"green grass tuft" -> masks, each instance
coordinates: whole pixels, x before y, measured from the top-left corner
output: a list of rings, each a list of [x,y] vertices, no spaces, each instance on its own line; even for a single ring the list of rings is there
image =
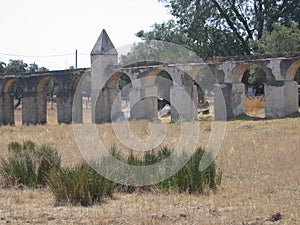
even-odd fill
[[[83,163],[82,165],[72,168],[65,168],[58,170],[53,171],[49,176],[47,180],[48,185],[50,190],[55,197],[57,204],[63,204],[70,203],[74,205],[90,206],[97,203],[100,203],[104,197],[112,197],[115,186],[115,184],[101,176],[88,165]]]
[[[0,173],[4,179],[5,186],[25,185],[29,187],[40,187],[46,185],[46,178],[49,172],[55,169],[60,168],[61,161],[61,157],[58,155],[57,150],[45,145],[40,146],[36,146],[32,141],[26,141],[21,144],[17,142],[11,142],[8,146],[10,156],[6,159],[1,158],[1,164]]]

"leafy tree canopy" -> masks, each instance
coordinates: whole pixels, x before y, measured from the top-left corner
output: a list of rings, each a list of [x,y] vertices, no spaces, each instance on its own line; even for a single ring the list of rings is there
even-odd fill
[[[262,38],[264,32],[270,32],[274,29],[273,24],[276,23],[290,28],[294,22],[300,22],[300,0],[255,0],[253,1],[241,0],[164,0],[158,0],[166,6],[174,17],[171,21],[161,24],[155,24],[150,32],[141,31],[136,34],[144,40],[154,39],[173,42],[187,47],[196,53],[201,57],[224,56],[229,55],[252,54],[255,49],[252,49],[251,42]]]
[[[39,66],[35,63],[29,64],[23,62],[23,60],[9,60],[9,63],[7,64],[3,63],[5,62],[0,62],[0,74],[19,74],[28,73],[41,72],[48,71],[48,69],[44,67],[37,67]]]
[[[270,32],[264,32],[261,39],[254,42],[253,42],[257,49],[257,52],[261,54],[273,54],[287,52],[295,52],[300,51],[300,29],[298,29],[298,24],[294,23],[291,27],[282,26],[277,23],[273,24],[274,29]]]

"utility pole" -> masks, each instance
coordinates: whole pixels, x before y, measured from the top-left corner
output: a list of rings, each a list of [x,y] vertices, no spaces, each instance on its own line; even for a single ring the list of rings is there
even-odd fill
[[[78,57],[77,59],[78,52],[77,54],[77,50],[76,48],[75,55],[75,69],[77,69],[77,61]]]

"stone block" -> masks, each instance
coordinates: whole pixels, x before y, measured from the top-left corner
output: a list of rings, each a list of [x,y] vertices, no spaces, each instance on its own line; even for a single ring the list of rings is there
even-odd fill
[[[271,81],[273,82],[268,82],[265,86],[265,105],[266,117],[269,118],[277,118],[284,117],[293,113],[299,112],[298,111],[298,86],[297,82],[293,81]]]
[[[93,99],[97,99],[95,104],[93,108],[92,107],[93,113],[92,111],[93,118],[92,116],[93,123],[103,123],[110,122],[118,118],[119,113],[121,113],[121,97],[120,90],[117,88],[103,88],[102,90],[92,93]]]
[[[142,119],[151,120],[157,117],[158,117],[157,100],[157,89],[154,87],[139,87],[135,88],[132,88],[129,95],[130,107],[130,119],[134,120],[138,120]]]
[[[171,121],[174,122],[177,120],[188,121],[192,121],[197,119],[197,108],[198,98],[197,87],[194,85],[190,85],[188,86],[175,86],[171,87],[170,92],[171,114]]]

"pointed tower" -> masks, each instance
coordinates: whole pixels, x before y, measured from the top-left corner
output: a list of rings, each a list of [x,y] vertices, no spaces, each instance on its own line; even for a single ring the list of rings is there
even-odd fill
[[[115,48],[106,31],[103,29],[91,52],[91,56],[92,78],[92,89],[97,89],[102,88],[104,84],[101,82],[104,82],[106,77],[111,74],[113,66],[118,64],[118,54]]]
[[[106,88],[106,83],[108,79],[113,73],[113,67],[118,64],[118,54],[115,48],[106,31],[103,29],[90,54],[91,58],[91,88],[92,94],[91,92],[92,102],[92,122],[97,123],[106,122],[110,116],[110,111],[105,111],[106,106],[105,105],[106,99],[103,99],[103,92]],[[108,92],[104,94],[109,94]]]
[[[106,31],[103,29],[97,41],[94,46],[92,52],[91,50],[91,55],[92,57],[96,55],[118,55],[118,54]]]

